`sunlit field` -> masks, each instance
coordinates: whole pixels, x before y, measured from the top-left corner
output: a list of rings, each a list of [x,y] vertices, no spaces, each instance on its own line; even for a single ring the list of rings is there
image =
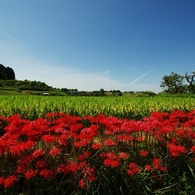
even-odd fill
[[[0,115],[9,116],[18,113],[25,117],[32,119],[39,117],[43,117],[46,113],[51,112],[63,112],[78,116],[84,116],[89,115],[94,116],[102,113],[108,116],[116,116],[120,118],[129,118],[140,119],[145,116],[149,116],[152,111],[169,112],[179,109],[185,111],[189,111],[195,108],[195,98],[164,97],[159,96],[151,97],[107,97],[76,97],[64,96],[60,97],[40,96],[0,96]]]

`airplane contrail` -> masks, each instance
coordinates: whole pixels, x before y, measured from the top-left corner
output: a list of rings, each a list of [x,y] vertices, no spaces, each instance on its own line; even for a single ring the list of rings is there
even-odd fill
[[[127,85],[133,85],[134,84],[147,75],[156,69],[156,68],[153,69],[143,74],[139,77],[135,79],[131,82]]]

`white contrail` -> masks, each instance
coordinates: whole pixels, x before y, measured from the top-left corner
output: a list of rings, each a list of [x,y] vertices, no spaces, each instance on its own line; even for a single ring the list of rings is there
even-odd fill
[[[156,69],[156,68],[153,69],[143,74],[139,77],[135,79],[131,82],[128,84],[128,86],[131,85],[135,84],[137,82],[144,77]]]

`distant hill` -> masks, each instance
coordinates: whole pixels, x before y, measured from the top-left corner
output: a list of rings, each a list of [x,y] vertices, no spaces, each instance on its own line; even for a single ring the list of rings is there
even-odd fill
[[[15,78],[15,73],[13,69],[9,67],[5,67],[4,65],[0,64],[0,94],[23,94],[42,95],[66,95],[59,89],[55,89],[52,87],[47,85],[46,83],[38,81],[34,81],[24,80],[25,81],[17,80]]]
[[[37,81],[32,81],[26,80],[22,81],[18,80],[0,80],[0,86],[6,88],[4,87],[8,87],[17,88],[19,90],[35,90],[40,91],[53,90],[53,88],[52,87],[47,85],[43,82]]]
[[[49,86],[43,82],[38,81],[34,81],[24,80],[25,81],[17,80],[0,80],[0,94],[23,94],[40,95],[64,95],[66,94],[59,89],[56,89],[50,86]]]

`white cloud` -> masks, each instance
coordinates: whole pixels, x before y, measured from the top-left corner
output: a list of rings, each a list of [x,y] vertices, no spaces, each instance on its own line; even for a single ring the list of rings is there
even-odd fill
[[[134,84],[143,78],[150,73],[156,69],[156,68],[153,69],[148,71],[143,74],[137,78],[132,81],[128,84],[129,86]]]

